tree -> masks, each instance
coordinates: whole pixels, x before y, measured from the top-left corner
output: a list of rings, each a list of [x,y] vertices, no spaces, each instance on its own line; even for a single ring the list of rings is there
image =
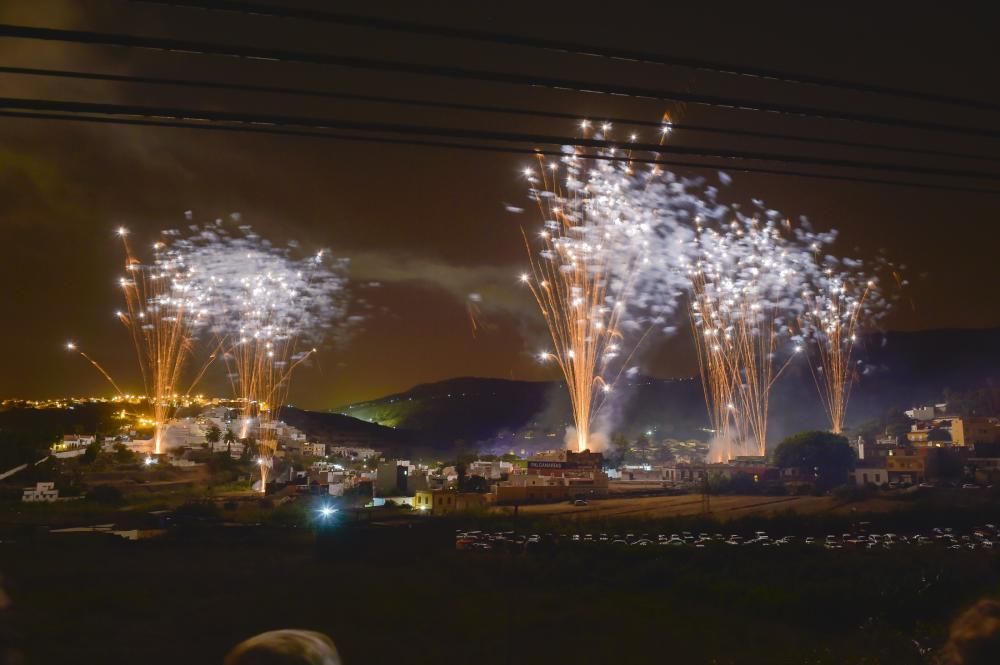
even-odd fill
[[[207,469],[212,475],[223,473],[231,473],[235,474],[238,470],[238,464],[229,454],[220,452],[211,455],[207,462]]]
[[[117,487],[110,485],[99,485],[89,490],[86,496],[87,500],[92,502],[110,505],[119,505],[123,503],[124,499],[122,491]]]
[[[223,438],[227,448],[227,453],[231,453],[232,444],[236,442],[237,438],[235,434],[228,426]]]
[[[95,441],[88,445],[84,453],[81,458],[81,464],[90,464],[96,461],[98,455],[102,447],[102,436],[96,436]]]
[[[957,452],[951,449],[935,447],[928,450],[925,459],[925,472],[928,479],[943,480],[956,480],[962,477],[964,470],[963,461]]]
[[[468,478],[463,491],[485,493],[489,491],[489,483],[485,478],[479,475],[473,475]]]
[[[8,431],[0,430],[0,471],[5,471],[10,468],[26,463],[35,463],[46,456],[54,436],[45,432],[19,431]]]
[[[251,459],[256,447],[256,441],[251,437],[248,437],[242,440],[243,446],[244,444],[240,459],[245,462]]]
[[[135,461],[136,455],[133,451],[128,448],[128,446],[121,442],[117,442],[114,446],[114,453],[115,461],[119,463],[126,463]]]
[[[643,462],[648,461],[648,459],[650,448],[650,441],[645,435],[641,435],[635,442],[635,451]]]
[[[460,450],[455,462],[456,474],[458,477],[458,489],[463,491],[467,478],[468,466],[477,459],[477,455],[471,454],[464,451],[464,443],[463,446],[463,450]]]
[[[612,435],[611,440],[611,454],[609,455],[610,461],[619,463],[618,465],[626,463],[628,456],[632,449],[632,447],[626,436],[623,433],[619,432]]]
[[[221,440],[222,434],[220,429],[217,425],[213,425],[206,431],[205,436],[206,444],[210,447],[212,447]]]
[[[855,461],[854,452],[845,437],[826,431],[804,431],[783,440],[774,451],[774,463],[782,469],[795,468],[801,475],[813,478],[816,485],[821,488],[829,488],[846,482],[848,472],[853,469]]]

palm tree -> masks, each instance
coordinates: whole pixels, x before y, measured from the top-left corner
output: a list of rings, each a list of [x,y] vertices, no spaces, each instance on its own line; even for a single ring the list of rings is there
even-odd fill
[[[216,425],[212,425],[205,434],[205,439],[208,446],[210,447],[221,440],[222,434],[220,428]]]
[[[227,427],[227,429],[224,435],[223,439],[227,446],[227,453],[231,453],[231,448],[232,444],[236,442],[237,438],[235,434],[232,430]]]

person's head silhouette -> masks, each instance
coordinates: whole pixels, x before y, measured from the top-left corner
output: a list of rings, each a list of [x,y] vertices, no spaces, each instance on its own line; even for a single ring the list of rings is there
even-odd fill
[[[250,638],[236,645],[225,657],[224,665],[343,665],[333,641],[321,633],[311,631],[286,629],[266,632]]]

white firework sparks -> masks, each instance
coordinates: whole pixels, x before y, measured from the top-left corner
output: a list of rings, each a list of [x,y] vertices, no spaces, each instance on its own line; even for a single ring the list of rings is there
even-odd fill
[[[197,234],[180,242],[200,291],[206,294],[211,330],[223,349],[235,393],[244,405],[243,420],[246,426],[255,421],[263,492],[277,442],[275,428],[279,410],[286,400],[292,372],[316,351],[315,347],[336,325],[344,320],[346,311],[346,261],[331,261],[323,250],[305,258],[295,258],[293,250],[276,248],[244,225],[231,232],[222,222],[198,230]]]

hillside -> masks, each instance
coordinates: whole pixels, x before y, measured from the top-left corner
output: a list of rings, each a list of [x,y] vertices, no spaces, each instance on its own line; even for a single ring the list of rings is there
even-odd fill
[[[308,411],[292,407],[286,407],[281,410],[281,419],[305,432],[310,438],[314,437],[326,443],[373,448],[403,452],[417,441],[413,433],[375,424],[358,419],[334,413]]]
[[[451,449],[459,445],[496,450],[532,450],[559,447],[570,419],[568,398],[559,382],[528,382],[466,377],[416,386],[410,390],[378,399],[338,407],[330,416],[346,416],[395,429],[404,439],[435,449]],[[883,416],[887,410],[943,399],[947,391],[975,390],[1000,377],[1000,329],[942,330],[877,334],[862,340],[856,355],[864,368],[852,394],[848,416],[848,426]],[[700,383],[696,378],[670,379],[640,377],[616,385],[615,399],[603,411],[610,424],[609,431],[635,436],[651,430],[657,438],[705,438],[706,417]],[[774,441],[797,430],[824,426],[825,419],[808,366],[796,360],[777,383],[772,396],[769,440]]]
[[[286,407],[280,417],[324,442],[369,446],[400,456],[450,453],[458,449],[504,452],[511,450],[529,452],[562,447],[567,426],[571,422],[568,396],[562,383],[463,377],[417,386],[407,391],[322,412]],[[871,335],[860,344],[856,356],[861,363],[861,375],[852,393],[847,418],[848,427],[883,417],[887,411],[955,398],[955,394],[985,389],[996,413],[1000,396],[995,387],[1000,376],[1000,329],[976,330],[939,330]],[[654,439],[707,439],[705,407],[698,378],[671,379],[636,377],[619,382],[601,415],[605,423],[594,430],[636,438],[648,431]],[[46,442],[64,432],[108,430],[113,407],[105,404],[82,404],[64,409],[39,409],[16,407],[0,409],[0,433],[12,442],[28,434]],[[794,362],[777,383],[772,394],[769,439],[772,444],[786,435],[805,429],[825,427],[825,417],[805,358]]]

